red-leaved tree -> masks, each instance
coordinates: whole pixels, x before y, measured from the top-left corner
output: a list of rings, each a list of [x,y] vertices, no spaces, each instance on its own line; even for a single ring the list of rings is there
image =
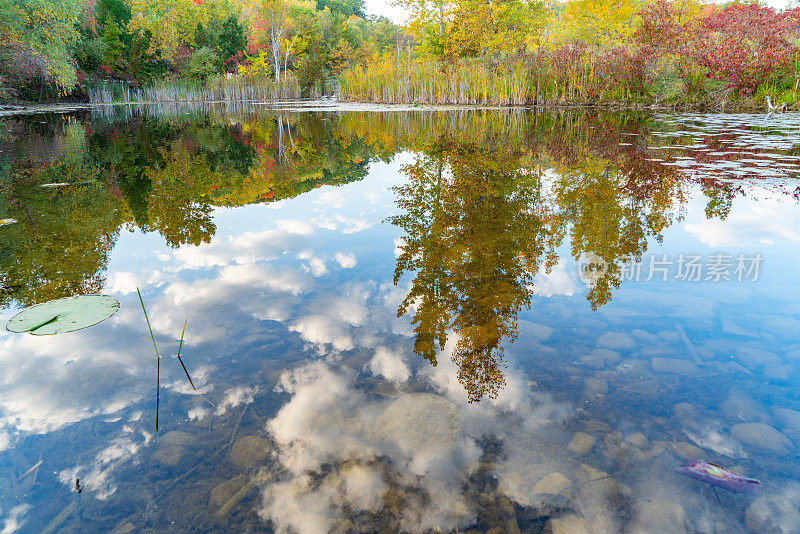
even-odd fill
[[[726,82],[730,87],[744,95],[753,94],[768,75],[778,67],[785,66],[798,57],[799,50],[791,41],[798,28],[798,14],[796,9],[777,12],[772,8],[751,4],[732,4],[700,20],[694,28],[687,42],[689,55],[700,65],[708,69],[709,75]]]

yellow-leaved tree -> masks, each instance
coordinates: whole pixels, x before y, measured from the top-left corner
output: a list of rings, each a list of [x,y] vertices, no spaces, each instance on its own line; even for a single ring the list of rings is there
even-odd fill
[[[152,52],[160,49],[164,57],[170,57],[181,44],[191,42],[198,22],[203,22],[204,7],[188,0],[127,0],[131,9],[131,19],[128,24],[128,29],[132,32],[138,30],[145,31],[149,30],[152,36],[150,43]]]
[[[416,40],[419,46],[418,51],[424,54],[432,54],[440,57],[444,55],[446,43],[455,13],[454,9],[457,4],[455,0],[393,0],[392,4],[403,8],[409,12],[409,18],[406,25],[408,33]]]
[[[446,44],[446,52],[451,55],[460,57],[485,54],[512,54],[523,51],[530,35],[537,32],[543,25],[546,11],[544,3],[540,0],[458,0],[450,11],[453,20]]]
[[[588,45],[602,46],[628,39],[634,32],[636,28],[636,12],[647,3],[642,0],[569,0],[561,13],[561,28],[568,34],[562,37],[584,40]]]

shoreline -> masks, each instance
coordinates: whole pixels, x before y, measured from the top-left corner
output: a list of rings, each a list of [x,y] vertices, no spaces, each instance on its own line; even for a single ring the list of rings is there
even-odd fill
[[[123,106],[183,106],[198,107],[224,105],[251,105],[290,111],[371,111],[375,112],[422,111],[513,110],[517,111],[552,110],[587,110],[619,112],[627,111],[673,112],[677,113],[696,112],[708,114],[767,113],[763,106],[733,106],[723,109],[709,109],[705,106],[694,106],[614,102],[579,103],[575,102],[551,102],[540,104],[509,105],[471,104],[439,104],[394,102],[390,103],[341,100],[330,98],[317,99],[275,100],[220,100],[87,103],[70,102],[28,105],[18,104],[0,105],[0,118],[6,117],[47,113],[59,113],[64,114],[104,107]],[[797,110],[787,109],[785,113],[797,112]]]

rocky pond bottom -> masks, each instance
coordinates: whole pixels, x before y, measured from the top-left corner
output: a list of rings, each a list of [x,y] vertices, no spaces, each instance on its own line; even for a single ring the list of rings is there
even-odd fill
[[[798,115],[673,115],[505,112],[484,110],[376,111],[318,108],[291,103],[279,108],[103,108],[65,115],[13,116],[0,123],[0,256],[0,319],[3,325],[22,309],[59,298],[100,293],[119,300],[119,312],[92,327],[56,335],[0,332],[0,532],[594,532],[800,532],[800,233],[796,172]],[[137,287],[154,333],[151,341]]]

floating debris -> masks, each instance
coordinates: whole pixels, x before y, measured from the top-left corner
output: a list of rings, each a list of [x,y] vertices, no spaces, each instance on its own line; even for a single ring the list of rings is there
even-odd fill
[[[116,313],[120,306],[119,302],[113,297],[105,295],[81,295],[49,301],[23,310],[10,319],[6,326],[8,331],[20,333],[28,332],[34,335],[50,335],[75,331],[95,325],[107,319]]]
[[[13,224],[19,222],[15,219],[11,218],[3,218],[5,219],[0,219],[0,226],[8,225]]]
[[[51,188],[67,186],[85,185],[90,184],[96,182],[93,180],[83,180],[85,181],[71,182],[55,182],[51,183],[39,184],[39,187]]]
[[[757,495],[760,491],[761,481],[744,477],[716,464],[698,460],[690,462],[687,466],[674,469],[681,474],[733,492]]]
[[[24,473],[20,476],[18,477],[17,482],[21,481],[23,479],[30,474],[36,471],[40,466],[43,462],[44,461],[40,458],[38,462]]]

